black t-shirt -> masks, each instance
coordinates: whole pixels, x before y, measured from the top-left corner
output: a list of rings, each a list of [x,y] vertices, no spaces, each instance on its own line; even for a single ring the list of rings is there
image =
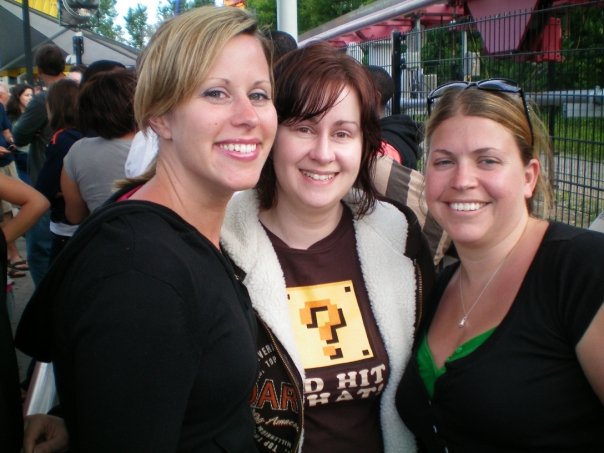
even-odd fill
[[[435,383],[434,397],[430,400],[419,374],[415,357],[410,361],[397,392],[397,408],[407,426],[414,432],[426,451],[473,452],[549,452],[553,451],[604,452],[604,407],[587,380],[577,359],[575,349],[604,300],[604,235],[553,222],[549,228],[508,313],[490,337],[471,354],[446,364],[447,370]],[[422,330],[425,332],[440,298],[455,269],[450,267],[439,277]]]

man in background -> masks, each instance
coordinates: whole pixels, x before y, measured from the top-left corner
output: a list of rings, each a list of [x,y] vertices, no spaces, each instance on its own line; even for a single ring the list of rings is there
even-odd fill
[[[28,156],[27,169],[31,184],[35,186],[39,172],[45,160],[45,151],[52,134],[48,119],[46,107],[46,90],[43,90],[32,98],[13,130],[14,141],[17,146],[31,145]],[[48,269],[50,250],[52,239],[49,226],[50,216],[48,211],[40,219],[27,233],[26,238],[27,254],[31,276],[35,285],[39,283]],[[41,46],[36,52],[35,61],[39,77],[47,88],[57,81],[64,78],[65,58],[62,49],[53,43]]]

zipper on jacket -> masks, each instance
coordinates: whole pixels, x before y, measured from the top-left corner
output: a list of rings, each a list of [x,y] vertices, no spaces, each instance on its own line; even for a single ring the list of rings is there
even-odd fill
[[[419,265],[417,259],[414,259],[413,261],[416,272],[417,291],[416,312],[416,322],[415,329],[416,333],[419,328],[423,314],[423,276]]]
[[[275,351],[281,360],[290,378],[295,389],[299,404],[299,423],[300,429],[295,444],[295,448],[291,451],[298,452],[300,447],[300,442],[303,430],[304,430],[304,411],[303,404],[304,404],[302,392],[298,385],[299,375],[297,371],[294,374],[290,365],[289,359],[282,354],[281,349],[273,333],[272,332],[258,314],[257,315],[258,319],[263,325],[271,343],[272,343]]]

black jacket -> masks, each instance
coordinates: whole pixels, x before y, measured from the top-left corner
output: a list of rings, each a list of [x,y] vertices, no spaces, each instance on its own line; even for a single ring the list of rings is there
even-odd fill
[[[405,166],[412,169],[417,169],[417,163],[422,154],[419,145],[422,140],[421,124],[414,122],[408,115],[400,114],[396,114],[380,119],[380,125],[382,133],[382,138],[396,149],[399,153],[401,157],[401,163]]]

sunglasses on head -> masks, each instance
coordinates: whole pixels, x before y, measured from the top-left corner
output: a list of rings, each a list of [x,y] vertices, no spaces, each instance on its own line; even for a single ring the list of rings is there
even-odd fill
[[[429,93],[427,100],[428,115],[431,114],[432,107],[440,97],[444,95],[448,90],[453,89],[464,90],[474,87],[481,90],[514,94],[518,94],[522,101],[529,127],[531,136],[531,145],[534,141],[534,137],[532,124],[530,118],[529,110],[523,90],[519,87],[517,83],[509,79],[493,78],[475,82],[455,81],[446,83],[438,87]]]

